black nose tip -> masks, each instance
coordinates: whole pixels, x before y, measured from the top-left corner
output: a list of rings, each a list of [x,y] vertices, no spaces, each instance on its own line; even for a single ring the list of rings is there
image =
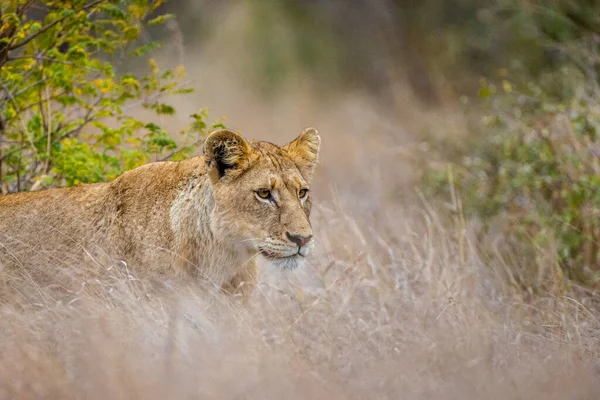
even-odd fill
[[[288,239],[300,247],[301,247],[308,243],[313,236],[314,235],[292,235],[288,232],[286,232],[286,235]]]

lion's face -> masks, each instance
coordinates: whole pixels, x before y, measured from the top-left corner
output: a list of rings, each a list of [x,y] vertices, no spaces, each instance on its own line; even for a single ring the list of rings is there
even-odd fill
[[[249,142],[236,133],[225,130],[215,132],[208,137],[205,143],[205,157],[216,204],[215,209],[219,216],[221,229],[229,230],[225,234],[244,247],[260,254],[282,268],[295,268],[301,264],[313,246],[312,229],[309,220],[311,206],[310,181],[318,160],[320,139],[315,129],[308,128],[293,142],[281,147],[265,142]]]

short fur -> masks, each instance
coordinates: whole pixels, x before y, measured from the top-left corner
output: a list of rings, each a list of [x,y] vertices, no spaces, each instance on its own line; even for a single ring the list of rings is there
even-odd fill
[[[309,221],[311,205],[310,194],[303,196],[317,164],[320,140],[316,130],[308,128],[294,141],[282,147],[266,142],[247,141],[235,132],[224,130],[213,132],[205,142],[203,156],[180,162],[156,162],[131,170],[109,183],[81,185],[69,188],[0,196],[0,264],[25,266],[38,258],[36,270],[47,278],[56,278],[57,271],[52,265],[66,265],[76,261],[75,253],[91,259],[100,250],[117,256],[132,267],[170,277],[198,277],[230,292],[237,290],[247,297],[257,281],[255,257],[258,253],[285,269],[299,266],[312,247],[312,231]],[[47,262],[40,266],[40,254]],[[266,193],[271,196],[266,199],[260,197]]]

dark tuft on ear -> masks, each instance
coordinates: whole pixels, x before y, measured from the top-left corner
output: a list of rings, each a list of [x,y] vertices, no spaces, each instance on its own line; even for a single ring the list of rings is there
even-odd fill
[[[248,166],[251,151],[250,146],[246,140],[239,134],[229,130],[224,129],[213,132],[209,135],[205,141],[204,146],[204,154],[209,176],[212,182],[215,183],[225,177],[233,176],[242,171]]]
[[[283,146],[283,149],[287,151],[290,157],[295,163],[306,180],[310,180],[318,163],[318,158],[321,141],[320,137],[316,129],[312,128],[306,128],[295,140]]]

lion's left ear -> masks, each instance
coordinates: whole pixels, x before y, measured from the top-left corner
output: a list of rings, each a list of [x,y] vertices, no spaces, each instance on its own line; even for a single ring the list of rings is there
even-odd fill
[[[250,165],[251,149],[247,141],[239,134],[230,130],[222,129],[209,134],[204,143],[204,154],[210,180],[214,185],[222,179],[233,178]]]
[[[307,181],[311,179],[318,162],[318,158],[321,140],[316,129],[312,128],[307,128],[293,141],[283,146],[297,166],[303,176]]]

